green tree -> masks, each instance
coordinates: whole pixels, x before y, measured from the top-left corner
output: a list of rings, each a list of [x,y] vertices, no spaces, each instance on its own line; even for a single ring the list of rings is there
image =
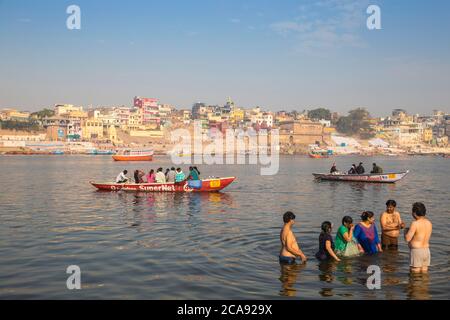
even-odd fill
[[[330,110],[323,108],[316,108],[318,109],[309,110],[308,113],[308,117],[311,119],[315,119],[320,120],[322,119],[327,120],[331,120],[331,114]]]
[[[371,118],[370,113],[366,109],[362,108],[358,108],[356,109],[350,110],[348,116],[344,116],[339,118],[336,125],[337,130],[342,133],[350,135],[358,135],[362,138],[370,138],[374,136],[374,133],[370,125],[369,119]]]
[[[32,113],[31,116],[34,117],[39,118],[37,119],[42,119],[46,117],[51,117],[55,115],[54,111],[50,109],[44,108],[43,110],[36,112]]]

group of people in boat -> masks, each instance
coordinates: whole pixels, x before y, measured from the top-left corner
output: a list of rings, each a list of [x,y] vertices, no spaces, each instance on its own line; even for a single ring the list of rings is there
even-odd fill
[[[135,170],[133,176],[135,184],[148,183],[179,183],[183,182],[187,180],[199,180],[200,172],[197,167],[189,167],[189,174],[187,175],[183,172],[181,168],[174,168],[176,167],[167,168],[163,173],[163,168],[161,167],[156,170],[152,169],[146,174],[144,171],[139,169]],[[121,171],[114,182],[119,183],[126,183],[130,182],[130,178],[127,177],[128,171],[126,170]]]
[[[424,204],[419,202],[414,203],[412,207],[412,215],[414,219],[410,227],[406,228],[396,207],[396,200],[387,200],[386,209],[380,216],[381,237],[379,237],[375,221],[375,214],[370,211],[364,211],[360,217],[362,221],[355,225],[351,216],[344,216],[334,239],[332,235],[333,224],[329,221],[324,221],[321,226],[321,232],[319,236],[319,247],[315,256],[319,261],[330,260],[340,261],[344,257],[352,257],[364,254],[373,255],[382,252],[387,249],[392,250],[398,250],[398,239],[400,235],[400,230],[404,229],[404,238],[410,249],[410,272],[427,272],[431,259],[429,244],[432,231],[432,222],[426,218],[426,208]],[[300,248],[292,230],[296,216],[290,211],[283,215],[284,225],[280,234],[281,248],[278,261],[283,264],[293,264],[298,256],[303,264],[308,259]]]
[[[354,163],[351,167],[348,171],[347,174],[363,174],[365,173],[365,169],[362,162],[361,161],[357,167]],[[373,163],[373,167],[371,172],[369,173],[372,174],[381,174],[383,173],[383,169],[375,163]],[[330,170],[330,174],[341,174],[337,168],[335,163],[334,162]]]

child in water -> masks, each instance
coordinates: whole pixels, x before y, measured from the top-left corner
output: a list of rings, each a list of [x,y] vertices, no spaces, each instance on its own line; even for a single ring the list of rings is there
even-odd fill
[[[334,243],[331,234],[332,228],[332,224],[328,221],[326,221],[322,223],[321,227],[322,231],[319,237],[319,250],[315,255],[317,259],[322,261],[325,260],[332,258],[337,261],[341,261],[337,256],[334,251]]]

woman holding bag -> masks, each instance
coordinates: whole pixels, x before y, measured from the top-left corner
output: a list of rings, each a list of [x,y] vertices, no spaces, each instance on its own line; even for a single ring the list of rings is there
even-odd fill
[[[353,237],[354,226],[352,218],[349,216],[344,216],[342,220],[342,224],[339,228],[336,235],[335,243],[335,247],[336,253],[340,256],[347,257],[356,256],[360,254],[356,241]]]

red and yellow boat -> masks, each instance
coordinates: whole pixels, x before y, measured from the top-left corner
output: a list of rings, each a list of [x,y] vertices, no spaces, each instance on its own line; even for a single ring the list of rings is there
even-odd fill
[[[237,178],[233,177],[225,177],[223,178],[213,178],[191,181],[185,181],[178,183],[144,183],[140,184],[128,183],[97,183],[90,181],[91,184],[99,190],[106,191],[120,191],[118,190],[137,192],[135,191],[144,192],[216,192],[223,189],[233,182]]]
[[[111,157],[116,161],[152,161],[153,159],[153,150],[149,149],[125,149],[121,150],[116,154]]]

